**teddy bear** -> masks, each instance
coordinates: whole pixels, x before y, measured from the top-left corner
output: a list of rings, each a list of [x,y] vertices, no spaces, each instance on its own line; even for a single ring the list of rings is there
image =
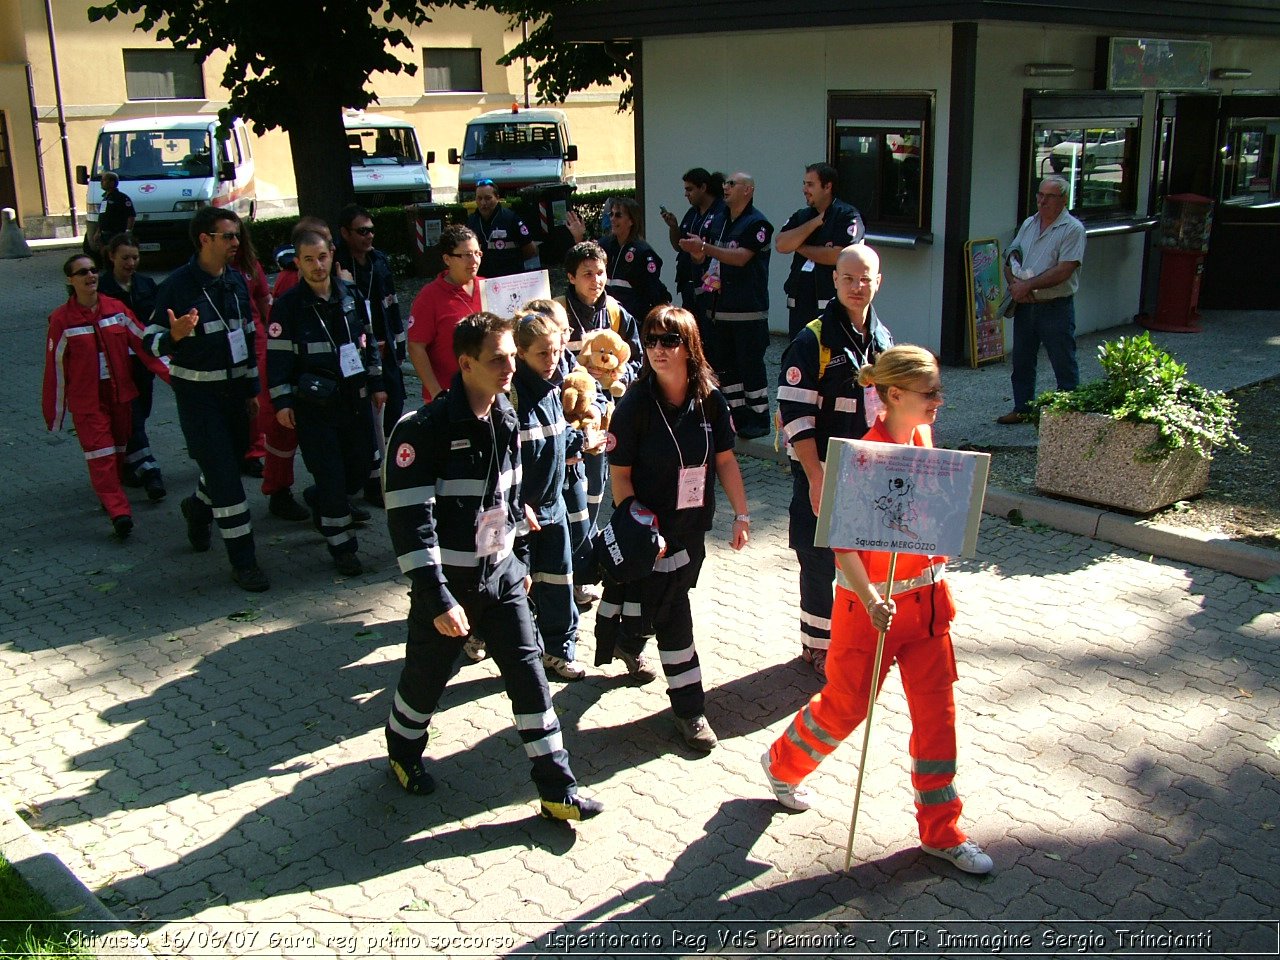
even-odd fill
[[[621,397],[626,389],[623,382],[626,372],[626,364],[631,356],[630,347],[622,337],[608,328],[587,333],[583,339],[579,354],[579,361],[602,388],[615,398]]]
[[[561,396],[565,420],[575,428],[580,429],[589,421],[597,421],[599,415],[594,405],[597,389],[595,380],[585,368],[577,366],[565,376]]]

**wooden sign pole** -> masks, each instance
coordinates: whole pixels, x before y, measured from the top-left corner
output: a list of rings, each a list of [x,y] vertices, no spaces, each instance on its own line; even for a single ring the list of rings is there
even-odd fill
[[[858,815],[864,775],[867,763],[873,711],[878,692],[880,674],[887,631],[879,631],[871,676],[870,691],[864,726],[864,733],[861,757],[855,790],[852,815],[846,850],[845,869],[850,869],[852,850]],[[885,599],[892,599],[897,557],[897,552],[892,552],[889,558],[886,584]]]

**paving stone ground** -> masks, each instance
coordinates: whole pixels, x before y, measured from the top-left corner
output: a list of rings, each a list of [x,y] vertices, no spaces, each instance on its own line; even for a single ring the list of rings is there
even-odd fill
[[[1112,954],[1084,941],[1044,946],[1046,930],[1116,939],[1115,928],[1173,924],[1182,935],[1210,930],[1210,956],[1276,950],[1280,899],[1280,609],[1250,581],[1198,567],[1157,561],[1039,526],[984,518],[977,558],[954,563],[962,824],[997,861],[991,877],[972,878],[921,854],[916,842],[906,748],[910,726],[895,672],[877,706],[852,868],[843,863],[861,731],[812,777],[821,808],[791,815],[767,798],[757,758],[819,684],[797,660],[795,562],[785,543],[789,476],[770,461],[742,460],[755,522],[751,547],[735,556],[718,523],[693,609],[718,751],[698,757],[675,740],[662,681],[635,688],[614,664],[553,692],[577,776],[608,812],[574,829],[541,820],[497,672],[489,662],[462,667],[442,701],[428,753],[440,788],[428,798],[406,796],[384,773],[382,729],[401,654],[408,600],[379,513],[360,537],[367,573],[342,581],[310,526],[273,519],[255,486],[250,497],[261,563],[273,580],[270,593],[248,596],[231,583],[220,547],[199,556],[188,549],[177,503],[193,484],[169,392],[161,387],[151,432],[171,493],[161,506],[135,496],[136,533],[125,546],[111,540],[73,436],[45,432],[38,413],[44,316],[63,297],[54,254],[0,265],[0,328],[13,349],[0,392],[0,482],[6,492],[0,599],[0,765],[6,794],[75,872],[159,954],[193,956],[385,956],[624,955],[616,941],[556,941],[550,936],[624,933],[662,955],[799,956],[782,936],[857,935],[859,944],[825,945],[818,955],[961,956],[942,934],[1033,935],[1038,955]],[[591,616],[585,617],[581,659],[592,657]],[[1186,945],[1148,955],[1192,955]]]

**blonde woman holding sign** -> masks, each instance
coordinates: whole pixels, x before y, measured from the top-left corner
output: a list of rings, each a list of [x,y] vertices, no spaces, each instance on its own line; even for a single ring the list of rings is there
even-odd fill
[[[899,554],[892,573],[890,552],[835,550],[838,570],[826,686],[801,710],[761,760],[777,801],[793,810],[806,810],[812,805],[813,795],[801,782],[868,716],[873,675],[878,665],[877,693],[893,661],[898,663],[912,722],[910,746],[917,818],[923,850],[970,873],[983,874],[993,869],[992,859],[957,827],[962,805],[953,786],[956,752],[955,711],[952,687],[957,677],[949,629],[956,610],[944,574],[946,557]],[[938,364],[932,353],[915,346],[895,346],[860,370],[860,384],[874,387],[886,409],[862,440],[927,447],[932,445],[931,428],[944,401]],[[876,658],[879,635],[884,634],[883,656]],[[890,581],[892,596],[885,596]]]

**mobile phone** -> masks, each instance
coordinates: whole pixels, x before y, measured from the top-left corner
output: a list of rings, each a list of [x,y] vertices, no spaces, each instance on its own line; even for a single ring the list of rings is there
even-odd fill
[[[664,215],[665,215],[669,212],[665,206],[661,205],[660,206],[660,213]]]

